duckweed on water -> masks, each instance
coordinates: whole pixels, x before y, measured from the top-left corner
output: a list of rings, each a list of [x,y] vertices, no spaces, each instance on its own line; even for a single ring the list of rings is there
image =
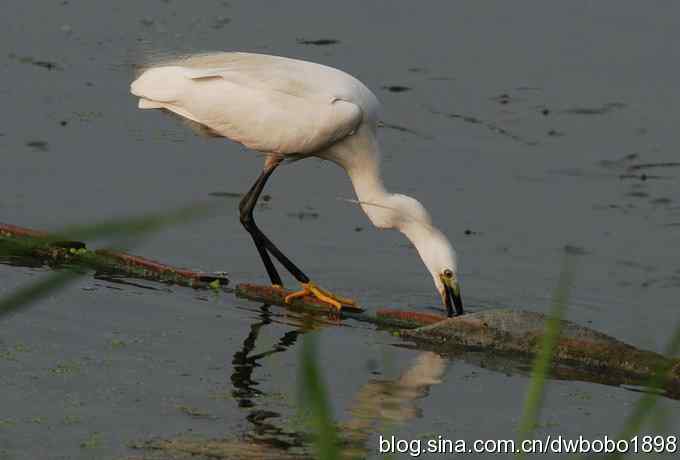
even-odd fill
[[[176,408],[181,412],[192,417],[199,418],[208,418],[212,416],[209,413],[198,408],[186,405],[180,405]]]
[[[112,339],[110,342],[110,347],[114,349],[123,348],[127,346],[127,344],[125,341],[118,339]]]
[[[82,419],[78,416],[72,415],[67,415],[63,417],[62,422],[65,425],[73,425],[81,423]]]
[[[80,447],[84,449],[92,449],[97,448],[101,446],[101,433],[95,432],[90,435],[87,439],[80,443]]]
[[[80,365],[76,362],[72,361],[65,361],[67,362],[58,363],[55,367],[50,369],[49,372],[54,375],[70,375],[79,373],[81,369]]]

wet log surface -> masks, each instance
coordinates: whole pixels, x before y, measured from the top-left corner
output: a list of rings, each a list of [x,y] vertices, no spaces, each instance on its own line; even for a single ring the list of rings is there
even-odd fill
[[[56,241],[46,232],[0,223],[0,254],[10,263],[24,259],[30,258],[33,264],[37,263],[55,267],[78,267],[112,275],[122,276],[185,286],[199,289],[218,288],[228,285],[229,279],[224,274],[199,272],[170,266],[153,260],[108,249],[89,250],[85,243],[77,241]]]
[[[502,357],[530,357],[536,355],[541,346],[547,320],[547,316],[541,313],[511,309],[492,309],[470,313],[452,318],[427,313],[389,309],[379,309],[375,313],[343,308],[342,317],[359,321],[372,323],[381,328],[391,329],[402,338],[414,342],[421,347],[447,353],[458,353],[462,350],[480,351]],[[667,372],[664,386],[667,396],[680,398],[680,359],[667,357],[657,353],[640,349],[605,334],[563,319],[561,326],[561,332],[553,357],[553,370],[557,378],[591,381],[613,385],[644,385],[660,368]],[[329,312],[335,310],[312,297],[299,298],[286,305],[283,300],[290,291],[280,288],[250,284],[238,284],[235,289],[236,296],[294,309],[315,312]]]
[[[540,349],[547,319],[546,314],[512,309],[492,309],[468,313],[459,317],[451,318],[431,313],[383,308],[371,313],[358,306],[345,305],[340,313],[330,306],[310,295],[293,299],[288,305],[284,300],[292,291],[276,287],[251,284],[238,284],[234,290],[236,296],[299,311],[329,315],[373,324],[423,348],[459,355],[466,350],[481,352],[493,357],[510,360],[514,357],[527,358],[535,355]],[[680,359],[667,357],[657,353],[639,349],[605,334],[569,321],[562,321],[560,335],[553,358],[553,372],[557,378],[593,381],[613,385],[643,385],[661,369],[664,373],[664,386],[667,396],[680,398]],[[28,257],[50,267],[79,267],[105,273],[197,288],[219,288],[227,285],[229,280],[223,275],[199,272],[174,267],[148,259],[108,249],[89,250],[84,243],[76,241],[55,241],[48,233],[0,223],[0,254],[5,259]]]
[[[507,353],[518,353],[528,355],[535,355],[541,347],[547,316],[539,313],[520,310],[504,309],[492,309],[469,314],[412,330],[405,330],[400,332],[401,337],[446,348],[453,346],[490,350]],[[591,370],[632,379],[621,383],[640,384],[652,376],[661,368],[668,371],[666,390],[675,395],[680,395],[680,359],[670,358],[654,352],[639,349],[605,334],[563,319],[561,323],[561,331],[553,357],[554,362],[571,365]]]

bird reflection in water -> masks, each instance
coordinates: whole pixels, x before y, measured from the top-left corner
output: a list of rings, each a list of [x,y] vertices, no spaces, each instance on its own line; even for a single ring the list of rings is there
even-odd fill
[[[415,401],[426,396],[431,386],[440,383],[448,361],[438,354],[431,352],[423,352],[417,356],[411,367],[404,371],[399,378],[392,380],[372,380],[365,384],[356,395],[349,412],[353,418],[337,427],[346,453],[358,454],[369,450],[367,443],[375,431],[385,424],[402,424],[420,415]],[[245,419],[253,426],[244,434],[245,438],[261,447],[267,446],[274,458],[296,458],[307,456],[302,452],[309,452],[310,437],[305,433],[284,430],[271,421],[280,417],[279,413],[258,407],[257,401],[265,395],[258,387],[259,383],[253,377],[254,370],[262,365],[258,361],[274,354],[288,351],[297,341],[298,337],[311,329],[309,323],[297,329],[286,332],[270,350],[251,355],[260,333],[265,326],[273,322],[268,304],[260,307],[260,319],[251,325],[250,331],[241,348],[232,357],[233,372],[231,378],[233,388],[231,392],[239,407],[251,409]]]
[[[227,458],[293,460],[314,458],[313,440],[306,428],[293,428],[301,424],[290,424],[288,429],[280,428],[286,421],[277,423],[275,419],[281,419],[281,414],[267,409],[268,395],[258,387],[260,383],[252,377],[255,369],[263,365],[261,359],[292,349],[300,335],[323,326],[324,322],[305,317],[296,319],[295,328],[283,334],[277,343],[269,350],[256,354],[250,354],[256,349],[257,341],[264,327],[274,322],[268,305],[262,305],[257,321],[252,324],[250,330],[241,347],[232,357],[233,371],[231,378],[232,388],[231,393],[239,407],[249,410],[245,418],[251,425],[241,435],[209,440],[183,436],[169,439],[154,439],[138,446],[150,452],[149,459],[164,458],[165,454],[179,459],[190,458],[194,455],[207,455],[211,458]],[[373,435],[387,424],[392,426],[405,423],[421,415],[416,401],[427,396],[431,387],[441,382],[449,359],[432,352],[421,352],[410,367],[403,372],[400,377],[392,380],[370,380],[357,393],[348,411],[351,419],[336,426],[342,449],[342,458],[365,457],[375,450],[370,444]]]
[[[295,447],[300,448],[304,446],[304,441],[298,433],[285,431],[268,420],[280,417],[279,413],[272,411],[257,408],[255,399],[266,395],[258,388],[259,382],[253,379],[253,371],[262,365],[257,362],[276,353],[284,352],[295,344],[299,335],[305,332],[304,328],[291,330],[283,334],[277,343],[269,350],[251,355],[257,344],[257,340],[262,329],[272,323],[270,306],[265,304],[260,307],[259,321],[252,324],[249,333],[242,343],[242,347],[234,354],[232,360],[233,372],[231,376],[231,380],[233,387],[231,393],[240,408],[251,408],[245,419],[252,424],[252,429],[245,434],[246,438],[259,444],[264,444],[276,450],[287,450]]]

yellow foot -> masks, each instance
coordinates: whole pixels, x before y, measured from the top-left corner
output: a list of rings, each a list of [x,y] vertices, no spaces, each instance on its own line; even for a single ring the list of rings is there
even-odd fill
[[[294,292],[286,296],[284,300],[285,303],[290,303],[291,300],[308,295],[312,295],[323,302],[330,304],[338,310],[341,310],[343,304],[353,306],[357,303],[354,300],[341,297],[331,293],[317,286],[311,281],[307,283],[302,283],[302,290]]]

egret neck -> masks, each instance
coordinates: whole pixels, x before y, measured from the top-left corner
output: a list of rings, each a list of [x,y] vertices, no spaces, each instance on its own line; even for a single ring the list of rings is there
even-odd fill
[[[347,171],[354,188],[359,203],[373,225],[382,229],[392,228],[398,230],[408,238],[416,249],[431,275],[449,314],[452,315],[454,306],[457,314],[462,314],[463,310],[457,274],[457,260],[455,252],[445,235],[432,224],[429,213],[419,201],[406,195],[391,193],[386,190],[380,173],[380,162],[381,152],[374,131],[363,125],[360,130],[342,143],[332,147],[322,156],[337,163]]]

